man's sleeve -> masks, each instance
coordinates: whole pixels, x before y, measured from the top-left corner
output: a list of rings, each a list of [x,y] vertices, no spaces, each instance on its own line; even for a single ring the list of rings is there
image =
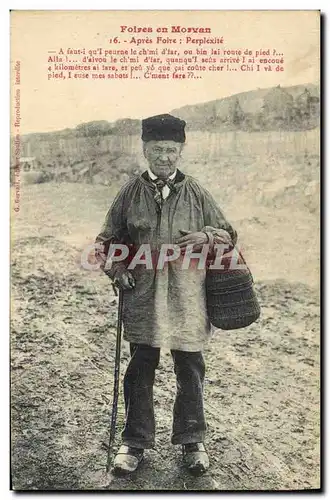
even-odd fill
[[[203,210],[205,226],[201,230],[212,234],[214,243],[218,243],[217,238],[217,231],[220,229],[224,230],[228,232],[232,240],[233,245],[236,245],[237,239],[237,233],[231,225],[226,219],[223,213],[210,193],[206,190],[202,189]]]
[[[126,186],[124,186],[117,195],[106,215],[101,231],[96,238],[95,242],[103,245],[101,250],[96,249],[96,256],[101,263],[101,267],[104,271],[104,255],[107,256],[109,251],[110,244],[118,243],[123,244],[129,244],[129,240],[127,228],[127,203],[128,199]],[[105,271],[108,276],[112,279],[114,279],[118,271],[126,267],[124,262],[113,262],[111,268]],[[101,256],[103,253],[103,259]]]

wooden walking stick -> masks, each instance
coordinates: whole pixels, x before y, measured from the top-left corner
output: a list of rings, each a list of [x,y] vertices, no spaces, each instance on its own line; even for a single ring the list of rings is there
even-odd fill
[[[119,289],[118,315],[117,322],[116,350],[115,359],[114,381],[113,392],[113,398],[111,420],[110,433],[108,449],[107,462],[106,471],[109,472],[110,468],[112,447],[114,443],[116,427],[117,410],[118,402],[119,387],[120,369],[121,342],[122,330],[122,322],[123,300],[123,290]],[[117,290],[113,284],[114,291],[117,296]]]

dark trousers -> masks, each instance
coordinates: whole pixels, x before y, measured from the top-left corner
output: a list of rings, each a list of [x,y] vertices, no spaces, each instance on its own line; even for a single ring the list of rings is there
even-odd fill
[[[160,357],[160,349],[140,344],[130,344],[131,358],[124,379],[124,392],[126,415],[126,421],[122,436],[123,444],[133,447],[142,448],[153,448],[155,444],[155,423],[153,399],[153,387],[155,376],[155,371],[158,365]],[[203,406],[203,387],[205,368],[202,352],[187,352],[171,350],[177,382],[177,390],[173,413],[173,427],[171,440],[173,444],[184,444],[198,442],[203,442],[206,429]]]

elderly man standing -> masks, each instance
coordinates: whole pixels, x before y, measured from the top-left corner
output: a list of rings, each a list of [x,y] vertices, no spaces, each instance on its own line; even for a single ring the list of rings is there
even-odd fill
[[[133,472],[141,461],[145,449],[155,447],[155,423],[153,403],[153,385],[161,347],[171,349],[177,381],[177,391],[173,413],[172,444],[182,446],[184,463],[192,473],[203,473],[209,468],[209,460],[204,444],[206,425],[203,408],[203,385],[205,370],[202,350],[210,334],[210,323],[207,316],[205,290],[205,270],[193,265],[184,270],[181,257],[162,266],[153,265],[151,269],[141,264],[132,268],[127,262],[114,262],[106,273],[120,287],[125,290],[123,312],[124,337],[130,344],[131,357],[124,379],[124,393],[126,416],[121,445],[114,461],[114,470],[123,473]],[[181,172],[177,167],[185,141],[185,121],[166,114],[148,118],[142,121],[143,152],[149,166],[148,170],[129,181],[119,192],[107,214],[103,228],[96,241],[104,244],[103,257],[107,254],[110,243],[120,243],[128,245],[136,251],[143,245],[149,244],[153,256],[159,255],[162,245],[175,244],[181,248],[183,253],[188,249],[195,252],[200,251],[204,244],[235,244],[237,236],[210,194],[193,178]]]

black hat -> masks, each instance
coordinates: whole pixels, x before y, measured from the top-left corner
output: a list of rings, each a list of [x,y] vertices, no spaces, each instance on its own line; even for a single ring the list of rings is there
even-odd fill
[[[185,132],[184,127],[185,129],[186,122],[178,118],[168,114],[163,114],[147,118],[142,121],[142,140],[146,142],[153,140],[159,141],[164,140],[172,140],[180,143],[184,143],[186,139]]]

